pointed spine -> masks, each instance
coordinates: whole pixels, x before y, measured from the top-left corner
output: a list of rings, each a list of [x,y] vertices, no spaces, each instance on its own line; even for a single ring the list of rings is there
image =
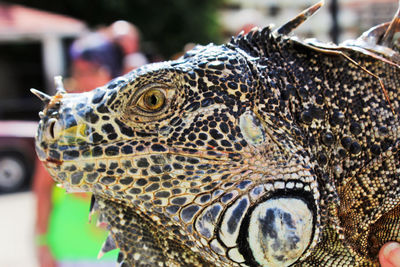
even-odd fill
[[[400,32],[400,5],[394,17],[391,22],[382,38],[382,39],[380,43],[385,46],[391,48],[398,47],[399,45],[397,40],[399,39],[398,33]]]
[[[115,241],[111,234],[109,234],[103,244],[102,247],[99,252],[97,258],[100,259],[104,254],[117,248],[116,242]]]
[[[54,79],[57,94],[63,94],[67,93],[64,87],[62,80],[62,76],[55,76]]]
[[[51,98],[52,97],[40,91],[33,88],[30,89],[30,90],[32,94],[33,94],[39,98],[40,100],[46,104],[48,104],[50,102]]]
[[[98,209],[98,207],[94,194],[92,194],[91,199],[89,210],[89,222],[90,224],[93,215]]]
[[[304,22],[323,6],[324,2],[325,1],[321,1],[316,4],[305,10],[298,15],[294,18],[276,30],[277,33],[281,35],[287,35],[290,33]]]

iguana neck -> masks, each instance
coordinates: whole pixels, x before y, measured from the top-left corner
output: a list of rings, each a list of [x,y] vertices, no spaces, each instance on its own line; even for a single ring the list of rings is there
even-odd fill
[[[284,129],[292,139],[296,140],[309,152],[312,162],[316,162],[317,170],[321,176],[329,177],[340,187],[345,181],[345,177],[352,177],[368,162],[384,151],[390,148],[399,137],[388,138],[396,134],[390,134],[387,126],[399,121],[398,115],[400,111],[396,84],[385,79],[385,73],[399,76],[398,70],[393,66],[358,52],[346,51],[349,57],[360,64],[356,66],[347,58],[338,54],[332,55],[315,50],[290,39],[284,40],[270,39],[269,51],[265,50],[259,58],[252,58],[251,62],[257,69],[260,88],[257,106],[261,114],[271,122],[270,126],[277,129]]]

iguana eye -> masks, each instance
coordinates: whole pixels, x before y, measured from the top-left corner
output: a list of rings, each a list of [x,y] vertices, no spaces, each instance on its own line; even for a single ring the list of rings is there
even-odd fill
[[[176,88],[170,85],[155,83],[145,85],[135,90],[131,98],[127,103],[125,112],[123,112],[123,119],[138,122],[149,122],[162,119],[169,114],[168,109],[175,100],[175,96]]]
[[[141,97],[138,100],[137,105],[142,109],[145,111],[153,112],[158,111],[163,108],[166,102],[166,97],[164,91],[158,88],[154,88],[147,91],[143,93]]]

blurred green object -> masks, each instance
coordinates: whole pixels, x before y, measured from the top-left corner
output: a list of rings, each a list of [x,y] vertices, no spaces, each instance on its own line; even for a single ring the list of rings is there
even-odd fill
[[[220,28],[218,24],[217,12],[224,0],[196,0],[192,1],[182,0],[155,0],[151,1],[145,0],[120,0],[116,1],[112,0],[104,0],[94,3],[89,1],[73,0],[61,0],[57,1],[47,0],[9,0],[8,3],[14,3],[36,8],[43,10],[71,16],[84,21],[90,26],[107,25],[117,20],[123,19],[135,24],[141,31],[144,42],[142,48],[146,53],[158,53],[167,58],[183,49],[184,45],[190,42],[204,44],[211,42],[219,42],[221,37]]]
[[[97,256],[107,236],[107,231],[96,226],[96,218],[92,218],[92,222],[88,224],[88,214],[90,199],[89,197],[85,198],[71,194],[66,194],[64,189],[54,186],[52,197],[53,209],[50,216],[49,228],[47,235],[47,242],[55,259],[58,261],[90,260],[97,261]],[[116,260],[118,255],[118,249],[105,254],[101,260]]]

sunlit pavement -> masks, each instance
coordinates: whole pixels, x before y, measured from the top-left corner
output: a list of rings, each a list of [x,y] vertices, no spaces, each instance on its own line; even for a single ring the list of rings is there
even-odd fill
[[[34,244],[34,230],[35,208],[35,199],[33,193],[29,192],[22,193],[0,195],[0,267],[38,267],[38,265],[35,257]]]

